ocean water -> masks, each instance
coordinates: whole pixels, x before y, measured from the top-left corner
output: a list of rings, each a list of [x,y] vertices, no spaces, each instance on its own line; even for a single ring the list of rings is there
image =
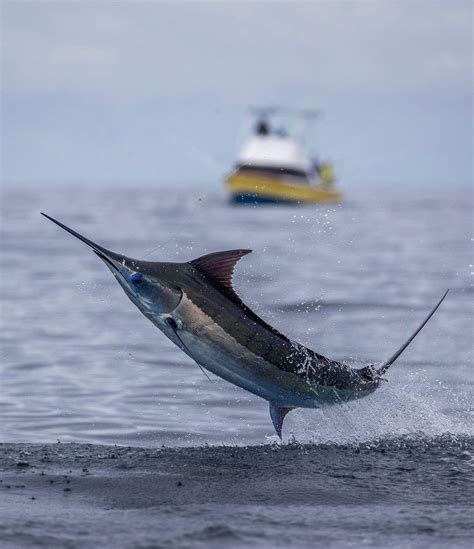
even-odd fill
[[[451,291],[435,316],[387,374],[388,382],[371,396],[356,402],[317,410],[295,410],[285,418],[283,452],[301,444],[317,461],[320,448],[327,469],[351,479],[354,469],[353,448],[366,448],[365,464],[378,464],[377,469],[360,467],[355,477],[381,493],[403,494],[389,543],[407,546],[404,517],[411,516],[409,530],[416,531],[412,510],[430,515],[413,545],[442,540],[468,545],[468,509],[474,502],[472,495],[455,496],[468,480],[466,465],[471,465],[474,441],[472,408],[474,320],[472,191],[466,188],[383,191],[370,188],[336,206],[230,206],[224,194],[206,189],[144,189],[45,188],[34,190],[4,189],[2,196],[1,285],[0,443],[90,443],[145,448],[195,447],[195,451],[228,444],[246,448],[247,457],[261,445],[273,448],[277,442],[265,402],[211,375],[209,381],[196,365],[158,331],[130,302],[101,262],[87,247],[39,215],[42,210],[108,248],[141,259],[186,261],[208,252],[236,248],[250,248],[254,251],[239,262],[234,279],[237,292],[248,305],[280,331],[327,356],[359,365],[382,361],[391,355],[415,328],[447,288]],[[372,524],[383,506],[375,511],[368,490],[358,506],[352,506],[338,540],[347,539],[350,524]],[[403,465],[408,458],[411,467],[404,471],[404,488],[380,466],[380,447]],[[273,511],[263,503],[254,525],[282,521],[284,497]],[[305,545],[314,516],[306,510],[290,529]],[[210,517],[201,543],[223,543]],[[422,485],[437,495],[422,507]],[[412,479],[418,490],[411,500],[407,495]],[[303,472],[288,466],[287,473],[297,478]],[[364,543],[363,530],[355,544]],[[435,484],[446,473],[445,483]]]
[[[305,442],[344,442],[421,432],[428,436],[446,433],[472,434],[471,404],[474,306],[471,203],[469,192],[417,196],[367,194],[337,206],[301,207],[231,207],[222,196],[208,191],[45,189],[34,191],[6,190],[3,195],[2,250],[1,380],[1,440],[36,442],[70,441],[151,446],[231,443],[260,445],[274,435],[265,402],[211,375],[210,382],[197,366],[145,319],[128,300],[105,267],[88,248],[38,214],[43,210],[108,248],[136,258],[186,261],[208,252],[243,247],[254,251],[238,263],[234,283],[243,300],[279,330],[325,355],[359,364],[380,361],[391,355],[420,322],[447,287],[452,291],[436,315],[388,374],[389,382],[368,398],[339,407],[293,412],[286,417],[285,434]]]

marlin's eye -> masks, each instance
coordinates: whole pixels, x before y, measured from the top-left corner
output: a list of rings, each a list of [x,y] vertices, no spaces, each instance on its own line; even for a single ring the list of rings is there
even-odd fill
[[[143,274],[138,272],[135,272],[130,278],[131,281],[135,284],[140,284],[143,280]]]

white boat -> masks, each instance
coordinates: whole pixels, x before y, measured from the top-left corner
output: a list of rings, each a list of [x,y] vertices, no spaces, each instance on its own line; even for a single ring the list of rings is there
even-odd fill
[[[269,119],[271,115],[283,113],[294,118],[311,119],[317,115],[314,111],[296,111],[278,108],[267,109],[258,109],[258,120],[253,133],[245,143],[238,156],[233,170],[225,179],[231,195],[232,201],[238,203],[287,202],[306,203],[333,202],[341,201],[342,194],[334,188],[334,178],[331,164],[326,162],[320,163],[311,160],[297,139],[281,128],[277,130],[272,129]]]

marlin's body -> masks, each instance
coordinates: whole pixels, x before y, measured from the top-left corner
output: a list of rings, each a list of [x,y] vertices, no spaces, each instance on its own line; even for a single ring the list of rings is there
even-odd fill
[[[237,261],[251,250],[235,250],[211,254],[186,263],[151,262],[135,260],[102,248],[52,218],[45,216],[90,246],[109,268],[127,295],[146,317],[201,367],[230,382],[268,401],[272,420],[279,437],[286,413],[295,407],[314,408],[322,405],[357,399],[372,393],[382,382],[381,376],[396,359],[434,313],[445,295],[415,333],[393,357],[376,369],[370,366],[358,370],[342,363],[331,360],[289,339],[270,326],[244,305],[232,288],[232,272]]]
[[[156,311],[152,305],[144,314],[187,354],[203,367],[222,378],[281,407],[317,407],[322,402],[354,398],[352,394],[360,378],[349,366],[343,368],[295,342],[289,340],[216,288],[192,265],[169,264],[165,266],[176,274],[175,283],[184,290],[176,307],[164,315]],[[363,387],[369,392],[376,387]]]

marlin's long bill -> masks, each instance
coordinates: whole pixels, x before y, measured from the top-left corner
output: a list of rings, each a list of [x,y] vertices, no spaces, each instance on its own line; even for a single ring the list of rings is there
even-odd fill
[[[47,215],[42,215],[87,245],[107,266],[127,296],[141,312],[176,345],[202,368],[243,389],[268,401],[271,418],[277,434],[281,439],[284,417],[293,408],[314,408],[361,398],[372,393],[381,385],[382,375],[400,355],[430,319],[446,296],[447,292],[417,330],[399,350],[376,371],[372,365],[357,370],[348,365],[328,358],[288,338],[267,323],[242,302],[232,285],[232,277],[236,262],[252,251],[244,249],[230,250],[208,254],[188,262],[152,262],[133,259],[106,249]]]
[[[437,310],[446,297],[449,291],[449,288],[443,295],[439,301],[424,320],[421,324],[416,330],[409,338],[389,359],[380,366],[377,370],[378,375],[383,375],[398,358],[410,344],[431,318]]]
[[[51,221],[63,229],[67,232],[74,236],[87,245],[106,263],[113,269],[117,269],[115,265],[111,259],[118,261],[122,260],[123,256],[110,251],[86,238],[72,229],[63,224],[57,220],[42,212],[40,212],[43,216]]]
[[[40,212],[43,216],[51,221],[83,242],[93,249],[95,251],[101,253],[112,253],[109,251],[88,239],[83,236],[72,229],[63,224],[57,220],[42,212]]]

